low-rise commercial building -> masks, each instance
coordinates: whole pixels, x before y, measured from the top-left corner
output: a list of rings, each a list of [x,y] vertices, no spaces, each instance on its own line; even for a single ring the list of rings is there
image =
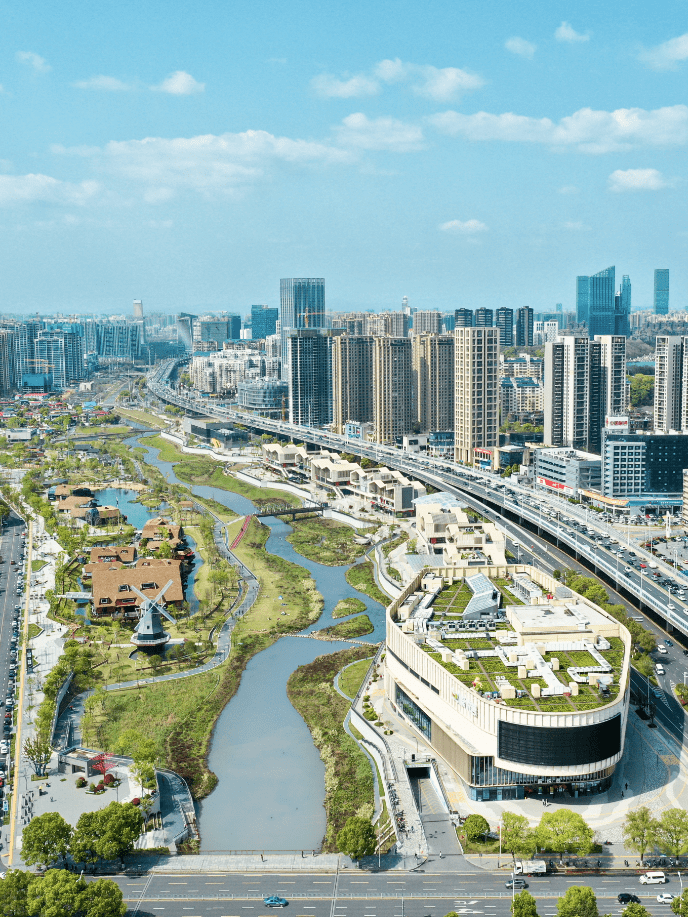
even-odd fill
[[[475,569],[440,567],[419,573],[388,610],[384,682],[387,697],[407,723],[458,775],[472,800],[504,800],[536,796],[557,796],[599,793],[607,789],[623,753],[629,706],[631,637],[626,628],[597,606],[565,588],[550,576],[528,565]]]
[[[134,591],[134,587],[148,599],[155,599],[168,582],[171,581],[161,601],[166,608],[181,608],[184,598],[180,561],[156,558],[145,558],[138,561],[135,567],[125,566],[118,563],[99,563],[92,566],[93,613],[97,616],[108,614],[120,614],[126,617],[138,617],[139,608],[143,601],[140,595]]]
[[[568,448],[554,448],[550,449],[536,449],[535,454],[535,481],[538,486],[558,492],[566,496],[577,497],[580,490],[599,490],[601,485],[601,459],[599,455]]]
[[[684,486],[683,469],[688,468],[688,434],[677,434],[615,432],[608,427],[603,432],[602,465],[603,473],[601,490],[604,497],[623,502],[623,506],[634,511],[651,512],[681,509],[683,502],[683,490]]]

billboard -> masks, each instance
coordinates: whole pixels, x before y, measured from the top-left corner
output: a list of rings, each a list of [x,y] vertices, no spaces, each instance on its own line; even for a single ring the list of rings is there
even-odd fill
[[[574,489],[569,486],[562,483],[553,481],[544,477],[537,476],[537,483],[555,490],[570,496],[574,496]]]
[[[630,422],[628,416],[605,416],[605,426],[610,432],[619,433],[630,433]]]

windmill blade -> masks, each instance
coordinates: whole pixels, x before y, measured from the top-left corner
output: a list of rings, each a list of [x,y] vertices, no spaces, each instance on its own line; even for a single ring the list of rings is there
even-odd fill
[[[173,584],[173,580],[171,578],[158,594],[154,600],[152,600],[155,605],[158,605],[168,588]]]
[[[168,619],[171,623],[176,624],[176,619],[168,612],[164,606],[158,604],[158,609],[163,616]]]
[[[143,594],[136,586],[130,585],[129,588],[133,591],[142,599],[146,602],[152,601],[148,598],[148,597]]]

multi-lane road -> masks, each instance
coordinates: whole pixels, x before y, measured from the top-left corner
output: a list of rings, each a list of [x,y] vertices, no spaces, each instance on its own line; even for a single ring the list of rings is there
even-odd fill
[[[485,917],[508,917],[512,893],[504,886],[509,877],[508,869],[495,873],[475,869],[471,872],[454,871],[456,864],[444,862],[442,872],[380,873],[352,870],[335,873],[289,873],[241,874],[218,871],[214,874],[121,876],[115,878],[133,914],[163,917],[258,917],[273,911],[262,903],[265,896],[278,895],[288,900],[285,914],[302,917],[444,917],[448,912]],[[667,885],[641,886],[637,875],[617,876],[584,875],[578,876],[553,875],[544,877],[527,877],[529,890],[537,900],[539,917],[554,917],[558,900],[573,884],[593,887],[601,913],[621,914],[623,907],[616,901],[619,892],[630,892],[639,896],[643,905],[654,915],[671,915],[670,906],[656,902],[658,892],[681,893],[680,878],[671,875]],[[469,866],[461,858],[461,868]]]

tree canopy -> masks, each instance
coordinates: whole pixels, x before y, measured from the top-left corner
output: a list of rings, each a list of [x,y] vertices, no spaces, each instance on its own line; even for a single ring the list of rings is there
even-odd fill
[[[58,812],[48,812],[31,820],[22,833],[22,859],[29,865],[39,864],[48,866],[65,857],[68,851],[73,829]]]
[[[564,808],[557,811],[546,813],[542,818],[536,832],[539,846],[544,849],[553,851],[560,854],[567,853],[588,854],[593,848],[593,831],[578,813]],[[585,917],[585,915],[576,915],[576,917]]]
[[[525,889],[515,894],[511,907],[512,917],[538,917],[537,906],[536,899]]]
[[[557,906],[558,917],[599,917],[599,913],[597,905],[596,897],[592,889],[586,886],[571,886],[564,895],[558,899]]]
[[[340,852],[344,853],[353,859],[357,859],[375,852],[376,844],[376,837],[375,830],[370,820],[361,816],[351,816],[337,836],[337,846]]]
[[[490,827],[488,821],[481,815],[477,814],[473,814],[467,817],[463,825],[463,829],[467,839],[470,841],[475,841],[482,837],[489,831]]]
[[[639,854],[642,859],[646,850],[652,845],[656,824],[649,810],[645,805],[628,813],[622,827],[624,838],[628,847]]]

